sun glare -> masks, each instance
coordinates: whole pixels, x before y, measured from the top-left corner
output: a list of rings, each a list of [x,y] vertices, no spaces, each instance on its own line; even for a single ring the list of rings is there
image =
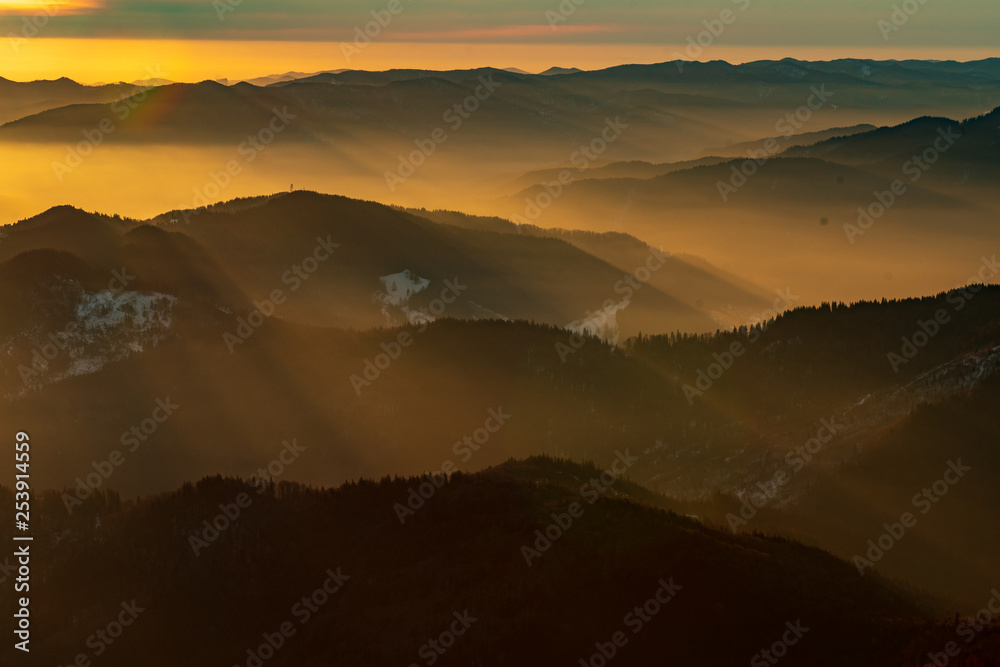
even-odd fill
[[[103,8],[106,4],[105,0],[60,0],[56,1],[46,0],[0,0],[0,15],[9,15],[30,17],[41,15],[49,17],[82,13]]]

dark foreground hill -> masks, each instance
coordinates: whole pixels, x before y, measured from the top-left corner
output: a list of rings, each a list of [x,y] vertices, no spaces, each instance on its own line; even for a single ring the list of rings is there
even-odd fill
[[[860,578],[849,564],[793,542],[761,536],[735,536],[641,502],[650,493],[622,479],[596,491],[597,468],[541,458],[447,479],[401,478],[354,482],[329,491],[284,483],[255,486],[239,480],[211,478],[169,494],[122,504],[115,494],[100,494],[68,517],[56,492],[39,502],[33,564],[34,638],[38,664],[69,664],[80,654],[103,665],[406,665],[556,665],[603,664],[598,652],[612,653],[619,665],[694,664],[707,666],[745,664],[776,643],[786,665],[903,665],[905,654],[922,654],[924,640],[934,629],[915,595],[875,578]],[[2,526],[12,525],[10,491],[3,492]],[[420,504],[408,499],[412,488],[429,497]],[[10,594],[0,604],[5,617],[13,613]],[[404,515],[399,508],[410,501],[416,509]]]

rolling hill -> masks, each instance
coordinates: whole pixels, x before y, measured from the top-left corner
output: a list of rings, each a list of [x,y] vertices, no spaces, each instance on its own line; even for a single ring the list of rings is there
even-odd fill
[[[61,489],[67,510],[96,489],[115,488],[127,496],[163,492],[208,475],[246,476],[280,454],[283,442],[297,441],[309,454],[290,479],[325,487],[392,469],[407,476],[452,467],[473,472],[509,459],[544,454],[608,465],[626,448],[639,458],[629,476],[676,499],[678,509],[727,526],[726,516],[788,465],[787,454],[814,438],[824,419],[840,426],[821,458],[781,488],[760,524],[847,557],[869,528],[891,517],[891,502],[926,473],[890,474],[900,442],[893,433],[920,432],[928,464],[964,456],[947,434],[920,426],[928,402],[947,415],[994,401],[1000,330],[997,288],[975,286],[919,299],[796,307],[793,291],[776,295],[773,311],[732,329],[697,335],[669,330],[670,319],[648,320],[635,335],[612,346],[561,313],[613,289],[627,265],[650,249],[634,237],[546,230],[440,211],[419,215],[355,200],[299,191],[139,221],[59,208],[18,224],[0,247],[0,305],[3,309],[0,424],[49,444],[37,452],[38,485]],[[966,499],[937,514],[913,545],[948,533],[955,565],[944,578],[917,555],[886,560],[879,569],[972,605],[993,564],[975,545],[973,526],[994,522],[989,439],[996,415],[977,407],[978,421],[963,417],[963,441],[974,447],[980,472],[955,492]],[[715,298],[757,296],[696,261],[682,258],[665,267],[664,288],[683,279]],[[653,282],[635,293],[636,313],[666,318],[674,301]],[[850,506],[850,531],[827,529],[817,515]],[[483,429],[499,414],[512,416],[490,435]],[[981,559],[974,568],[959,563],[970,552]],[[632,307],[618,313],[623,330]]]
[[[568,664],[603,653],[626,665],[649,664],[664,654],[703,665],[731,665],[760,654],[761,648],[786,636],[790,665],[882,665],[901,660],[932,628],[918,595],[882,581],[857,577],[851,566],[819,551],[776,538],[729,535],[636,500],[642,490],[623,481],[592,502],[580,496],[580,476],[600,474],[596,468],[534,458],[470,475],[451,475],[419,511],[401,525],[392,508],[428,478],[362,480],[329,490],[310,489],[286,482],[257,487],[236,479],[209,478],[171,493],[133,503],[103,494],[68,518],[53,494],[44,501],[43,524],[50,526],[36,545],[60,544],[58,558],[42,555],[33,565],[46,576],[34,598],[46,611],[38,620],[40,654],[46,661],[99,651],[104,665],[173,664],[193,653],[201,663],[298,665],[345,664],[391,665],[425,660],[446,665]],[[225,529],[207,534],[201,522],[227,505],[245,504]],[[117,616],[129,626],[110,642],[89,634]],[[551,531],[552,514],[564,523],[554,541],[540,542],[537,531]],[[720,624],[727,628],[727,642],[715,641]],[[707,613],[717,620],[710,627],[700,621]],[[4,596],[3,612],[11,611],[11,598]],[[151,641],[161,648],[150,656]]]

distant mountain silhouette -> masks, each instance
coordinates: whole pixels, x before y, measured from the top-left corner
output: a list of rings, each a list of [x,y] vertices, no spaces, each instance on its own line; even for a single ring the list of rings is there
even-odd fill
[[[755,283],[794,282],[810,302],[870,298],[887,294],[879,285],[892,278],[891,296],[908,296],[945,289],[976,267],[982,251],[1000,240],[992,211],[1000,204],[994,184],[1000,175],[1000,110],[961,121],[924,117],[900,124],[781,150],[785,142],[775,142],[770,151],[754,141],[746,146],[745,157],[728,161],[705,157],[701,162],[650,166],[617,163],[579,173],[533,223],[548,226],[570,226],[595,231],[626,231],[654,244],[670,242],[675,248],[702,257],[739,275],[754,276]],[[514,182],[514,187],[534,180],[536,184],[501,200],[495,207],[509,215],[523,215],[527,203],[542,199],[558,170],[531,173]],[[777,267],[769,258],[788,242],[797,248],[796,266]],[[918,266],[900,257],[901,247],[931,257],[936,261]],[[720,235],[731,242],[719,244]]]
[[[828,130],[781,136],[769,137],[757,140],[707,149],[706,154],[710,157],[721,155],[731,157],[747,157],[764,153],[773,153],[782,151],[793,146],[810,146],[829,139],[837,139],[851,136],[878,129],[871,125],[862,124],[846,128],[832,128]],[[767,149],[772,145],[776,147],[771,150]]]
[[[0,125],[16,119],[29,116],[60,107],[76,104],[98,104],[107,103],[138,93],[136,84],[117,83],[91,87],[83,85],[64,77],[56,80],[24,82],[16,82],[0,77]]]
[[[886,174],[911,177],[911,173],[899,174],[901,167],[906,164],[914,165],[927,150],[935,154],[926,158],[926,166],[915,165],[931,181],[954,180],[955,176],[966,176],[965,182],[991,186],[1000,172],[1000,106],[988,113],[959,122],[944,118],[924,117],[893,127],[885,127],[849,136],[831,138],[811,146],[798,146],[788,149],[784,156],[810,156],[842,164],[862,165]]]
[[[583,70],[576,68],[552,67],[540,73],[543,75],[548,76],[566,74],[572,74],[577,73],[583,71]]]
[[[495,143],[497,133],[518,130],[555,158],[565,159],[576,142],[590,141],[607,117],[621,117],[632,129],[616,150],[617,158],[657,161],[685,159],[723,142],[733,144],[773,134],[775,122],[807,101],[811,86],[827,86],[835,98],[823,110],[825,128],[855,125],[860,111],[875,125],[894,123],[916,114],[947,111],[955,116],[968,116],[987,99],[993,107],[1000,99],[1000,79],[990,78],[996,69],[992,61],[965,64],[840,62],[811,63],[787,60],[732,65],[722,62],[622,66],[587,72],[557,69],[536,75],[491,68],[446,71],[394,70],[375,72],[348,70],[306,75],[291,72],[263,89],[245,82],[232,85],[227,96],[216,82],[164,86],[145,100],[143,118],[157,121],[138,124],[125,119],[120,130],[107,137],[107,142],[225,143],[263,128],[273,107],[288,107],[298,120],[283,139],[308,143],[335,143],[374,129],[379,132],[377,143],[397,140],[399,132],[408,144],[442,122],[442,114],[475,91],[482,77],[497,89],[462,134],[472,136],[470,143]],[[61,105],[47,103],[41,114],[0,129],[0,141],[78,141],[79,134],[110,114],[108,108],[52,108],[86,101],[97,92],[66,80],[49,84],[78,91]],[[9,84],[42,99],[44,84]],[[873,109],[870,100],[873,90],[892,103]],[[914,93],[911,86],[924,85],[933,74],[934,87]],[[264,84],[273,77],[253,81]]]

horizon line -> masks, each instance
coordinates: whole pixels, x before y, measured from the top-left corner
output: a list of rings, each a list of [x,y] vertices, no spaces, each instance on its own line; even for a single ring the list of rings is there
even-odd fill
[[[514,68],[530,72],[543,72],[554,65],[596,71],[626,64],[647,65],[669,62],[724,62],[733,65],[790,59],[806,62],[825,62],[848,59],[879,61],[904,61],[908,60],[976,62],[1000,56],[996,48],[962,47],[853,46],[839,47],[800,45],[754,46],[711,45],[700,52],[689,51],[685,45],[611,44],[574,45],[570,44],[522,45],[470,43],[441,43],[373,42],[359,53],[345,53],[337,42],[254,41],[61,38],[39,36],[18,42],[15,54],[0,59],[0,76],[17,81],[52,80],[64,77],[80,82],[133,81],[150,78],[149,70],[160,72],[155,78],[189,82],[225,79],[237,81],[270,76],[280,72],[312,73],[347,69],[374,72],[405,68],[432,71],[450,71],[500,65],[497,69]]]
[[[648,67],[681,63],[688,65],[705,65],[719,63],[733,67],[763,63],[776,63],[790,61],[805,64],[814,64],[850,61],[880,63],[897,63],[918,62],[940,64],[949,63],[968,65],[1000,59],[1000,55],[966,60],[947,58],[871,58],[848,57],[812,60],[787,56],[779,58],[767,58],[738,61],[720,58],[702,60],[672,59],[648,62],[628,61],[592,69],[577,68],[572,65],[554,65],[538,71],[527,71],[522,68],[491,65],[446,68],[408,67],[391,67],[386,69],[346,68],[336,68],[310,71],[290,70],[237,78],[223,77],[209,78],[173,79],[165,77],[152,77],[127,80],[114,80],[87,82],[69,76],[35,79],[12,79],[0,73],[0,79],[15,83],[42,83],[66,80],[88,87],[123,84],[134,85],[144,81],[161,80],[169,82],[161,85],[178,84],[195,84],[211,82],[227,85],[247,83],[251,80],[300,74],[305,78],[327,73],[334,74],[349,72],[379,74],[408,71],[445,73],[452,72],[473,72],[487,70],[532,76],[542,76],[554,69],[578,70],[549,76],[560,76],[599,72],[626,67]]]

